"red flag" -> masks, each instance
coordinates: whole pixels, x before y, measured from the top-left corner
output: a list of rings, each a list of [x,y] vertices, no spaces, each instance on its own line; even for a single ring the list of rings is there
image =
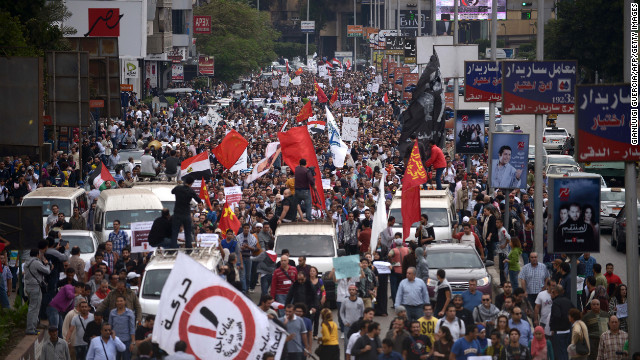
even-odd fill
[[[299,113],[296,117],[296,122],[301,122],[306,120],[313,115],[313,111],[311,101],[308,101],[302,108]]]
[[[337,89],[338,88],[334,89],[330,102],[330,104],[334,104],[333,103],[338,100],[338,96]]]
[[[349,60],[347,60],[346,63],[345,63],[348,70],[351,70],[351,61]]]
[[[420,185],[427,181],[427,174],[422,163],[417,141],[416,139],[411,153],[402,182],[401,208],[401,212],[403,220],[403,239],[409,237],[411,225],[416,222],[420,221],[421,214],[420,201]]]
[[[222,215],[219,224],[218,228],[221,229],[223,238],[226,238],[226,233],[229,229],[233,230],[233,233],[236,234],[240,228],[241,224],[239,220],[236,216],[234,212],[230,209],[229,204],[225,202]]]
[[[303,70],[301,66],[298,70],[296,70],[294,74],[296,75],[294,76],[298,76],[302,74],[303,72]]]
[[[205,204],[206,205],[209,212],[212,208],[209,195],[204,178],[202,178],[201,183],[200,191],[199,193],[199,197],[204,200]]]
[[[387,94],[386,90],[383,98],[384,103],[387,104],[389,103],[388,92]]]
[[[322,89],[321,89],[316,81],[314,81],[314,89],[316,92],[318,100],[319,103],[323,103],[328,102],[328,99]]]
[[[280,141],[282,152],[282,156],[285,163],[293,170],[299,165],[299,161],[303,158],[307,160],[307,167],[315,167],[315,183],[317,191],[311,190],[313,203],[318,209],[325,210],[325,202],[321,176],[314,147],[308,131],[305,127],[301,126],[293,128],[286,132],[281,132],[277,134]]]
[[[287,59],[286,63],[286,67],[287,73],[288,75],[290,70],[289,69],[289,64]]]
[[[216,158],[226,169],[230,169],[240,157],[248,145],[248,141],[242,137],[243,136],[236,131],[232,129],[225,137],[220,144],[211,151],[216,157]]]

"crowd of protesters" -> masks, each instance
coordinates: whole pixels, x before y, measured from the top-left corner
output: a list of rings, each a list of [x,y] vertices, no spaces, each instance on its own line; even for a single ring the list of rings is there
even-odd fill
[[[343,353],[348,359],[411,359],[458,360],[486,354],[497,360],[556,359],[627,359],[626,287],[614,273],[614,264],[600,264],[587,252],[579,259],[578,274],[585,279],[578,303],[570,302],[570,268],[565,255],[533,252],[533,211],[547,212],[546,175],[543,184],[535,184],[529,175],[526,189],[492,191],[487,184],[487,153],[464,157],[454,152],[450,129],[443,149],[433,145],[425,162],[429,178],[424,189],[449,188],[459,220],[451,240],[475,247],[482,259],[495,260],[502,290],[494,296],[477,291],[477,279],[470,279],[466,292],[453,294],[444,269],[429,269],[424,246],[437,240],[425,214],[415,235],[416,242],[405,242],[403,234],[393,232],[393,217],[378,238],[370,234],[378,197],[385,197],[387,212],[396,191],[400,189],[405,164],[398,148],[402,128],[399,117],[409,100],[383,95],[390,87],[381,83],[379,93],[368,92],[365,87],[376,79],[373,71],[340,71],[327,80],[303,72],[301,85],[274,88],[272,79],[254,75],[250,86],[217,111],[222,119],[211,123],[205,106],[233,94],[223,84],[184,96],[167,108],[154,110],[132,98],[124,120],[102,122],[96,132],[78,133],[67,152],[57,152],[41,164],[28,158],[7,156],[0,163],[0,203],[18,205],[26,194],[40,187],[83,187],[91,173],[102,163],[115,173],[116,187],[129,187],[147,177],[178,178],[181,161],[218,146],[228,129],[235,129],[248,140],[248,167],[255,166],[283,126],[301,126],[294,120],[305,101],[314,102],[316,120],[325,120],[324,104],[329,106],[339,126],[344,116],[359,118],[358,140],[351,143],[343,168],[336,167],[326,134],[312,134],[319,170],[331,187],[323,190],[326,202],[321,209],[312,204],[303,170],[294,172],[278,159],[266,174],[249,183],[245,172],[229,172],[210,154],[212,178],[207,182],[212,208],[201,202],[181,220],[190,237],[199,233],[220,233],[226,262],[219,273],[247,296],[259,286],[261,308],[289,330],[284,358],[299,359],[314,351],[323,359],[335,359]],[[48,333],[43,352],[44,359],[120,359],[160,357],[160,349],[150,341],[155,317],[143,317],[136,292],[150,254],[131,256],[129,239],[124,231],[116,231],[100,246],[91,262],[86,264],[60,235],[59,229],[92,229],[92,211],[74,215],[68,223],[53,207],[47,235],[24,263],[24,298],[29,300],[27,335],[37,334],[40,319],[48,319]],[[291,259],[286,251],[273,253],[275,228],[284,221],[332,221],[341,249],[361,256],[361,276],[336,280],[335,273],[321,274],[302,257]],[[238,232],[219,228],[227,186],[240,186],[244,194],[234,212],[242,225]],[[11,271],[6,253],[2,255],[0,298],[12,292]],[[153,223],[162,241],[172,238],[171,214],[167,210]],[[318,103],[313,80],[322,83],[329,98],[335,88],[340,106]],[[119,151],[133,149],[145,150],[141,165],[120,157]],[[390,306],[394,311],[391,329],[382,329],[374,317],[386,317]],[[543,209],[534,209],[534,187],[545,187]],[[391,274],[380,274],[373,261],[390,262]],[[435,299],[428,297],[429,274],[436,274]],[[88,184],[89,197],[93,203],[101,191]],[[176,352],[189,358],[183,343],[177,343]],[[509,211],[511,222],[503,224],[503,212]],[[329,291],[327,283],[335,283],[335,290]],[[157,139],[163,146],[148,146]],[[382,180],[384,193],[377,192]],[[282,305],[275,312],[272,303]],[[337,308],[337,317],[328,309]]]

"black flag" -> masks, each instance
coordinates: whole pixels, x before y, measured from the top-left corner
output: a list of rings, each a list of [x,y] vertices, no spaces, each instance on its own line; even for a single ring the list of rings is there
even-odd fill
[[[445,122],[442,116],[445,104],[444,97],[443,85],[441,77],[439,59],[435,51],[422,74],[414,91],[412,97],[409,107],[402,113],[401,117],[402,131],[400,139],[399,149],[403,158],[407,158],[412,147],[412,138],[417,138],[423,162],[430,156],[430,151],[429,140],[434,140],[437,145],[441,146],[445,136]]]

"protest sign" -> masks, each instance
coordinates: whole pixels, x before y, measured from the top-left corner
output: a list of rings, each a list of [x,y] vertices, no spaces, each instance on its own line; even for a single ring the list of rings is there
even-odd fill
[[[242,188],[239,186],[234,186],[232,187],[225,187],[224,190],[225,198],[225,202],[228,203],[230,208],[234,209],[242,198]]]
[[[349,256],[345,256],[333,258],[333,266],[335,269],[335,275],[337,280],[345,278],[356,277],[360,277],[360,259],[358,255],[353,255]]]
[[[131,223],[131,230],[132,234],[131,239],[131,253],[150,252],[156,249],[149,245],[148,239],[151,228],[153,224],[153,221],[147,221],[145,222],[137,222]]]
[[[273,352],[279,359],[285,342],[286,332],[269,319],[265,313],[226,281],[183,253],[178,253],[175,264],[164,285],[152,334],[152,340],[170,355],[174,354],[174,346],[177,338],[187,343],[187,353],[194,355],[198,359],[258,359],[267,351]]]

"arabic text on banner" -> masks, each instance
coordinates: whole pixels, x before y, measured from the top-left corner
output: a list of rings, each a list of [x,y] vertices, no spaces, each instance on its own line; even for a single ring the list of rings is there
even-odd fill
[[[359,277],[361,272],[360,265],[360,260],[359,255],[353,255],[349,256],[345,256],[333,258],[333,265],[335,269],[335,275],[337,280],[345,278],[355,277]]]
[[[225,202],[229,204],[230,208],[235,208],[239,202],[242,198],[242,190],[240,186],[234,186],[230,187],[224,187]]]
[[[187,352],[194,355],[197,359],[258,359],[267,351],[274,352],[277,359],[281,355],[287,332],[268,319],[267,315],[226,281],[183,253],[179,253],[174,267],[169,275],[162,291],[152,338],[166,353],[173,354],[175,342],[179,339],[184,341],[188,344]]]
[[[210,246],[218,247],[219,241],[218,235],[216,234],[198,234],[197,237],[197,243],[199,247],[212,247]]]

